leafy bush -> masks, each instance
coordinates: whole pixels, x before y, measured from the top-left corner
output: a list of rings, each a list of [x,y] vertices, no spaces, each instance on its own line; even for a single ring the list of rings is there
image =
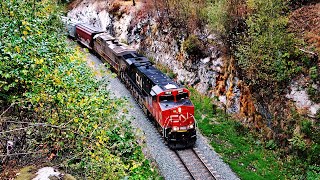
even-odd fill
[[[280,159],[279,153],[275,150],[266,150],[260,140],[257,140],[255,136],[248,132],[247,128],[242,125],[234,119],[226,114],[223,110],[219,109],[214,113],[212,113],[212,99],[211,99],[200,94],[193,88],[189,88],[192,95],[191,99],[195,106],[195,117],[197,120],[198,127],[202,134],[206,136],[217,153],[221,155],[225,162],[227,162],[233,170],[242,179],[287,179],[287,171]],[[275,145],[274,142],[269,141],[268,148],[273,149]]]
[[[265,88],[272,87],[284,87],[290,80],[294,76],[303,69],[299,66],[300,53],[296,47],[299,43],[294,37],[294,35],[288,32],[286,28],[287,28],[288,21],[287,17],[283,15],[286,7],[283,0],[269,0],[265,1],[259,0],[255,0],[251,8],[253,12],[246,21],[248,28],[247,36],[244,38],[244,42],[239,43],[236,55],[240,69],[247,76],[243,76],[247,82],[254,87]],[[270,90],[274,93],[273,89],[268,89]]]
[[[310,98],[313,102],[320,103],[320,91],[313,87],[311,83],[307,88],[307,92]]]
[[[309,69],[309,74],[312,80],[316,81],[319,77],[318,70],[316,66],[314,66]]]
[[[320,170],[320,166],[314,165],[316,166],[310,166],[308,170],[306,179],[310,180],[314,180],[319,179]]]
[[[67,44],[60,20],[61,12],[55,1],[42,0],[42,1],[5,0],[1,2],[0,35],[0,99],[4,105],[13,103],[18,104],[18,108],[14,108],[10,113],[13,117],[0,129],[7,130],[18,127],[14,125],[22,122],[26,124],[23,131],[13,130],[16,134],[9,132],[1,133],[1,151],[5,154],[5,143],[12,138],[20,138],[24,139],[21,149],[16,149],[14,153],[29,151],[51,152],[57,156],[57,160],[61,166],[78,173],[82,178],[97,179],[117,179],[128,177],[133,179],[154,178],[158,176],[143,155],[140,147],[136,140],[125,112],[127,112],[125,99],[115,99],[107,90],[103,81],[97,81],[93,73],[87,66],[84,56],[79,48],[75,50]]]
[[[182,47],[185,52],[192,57],[196,58],[200,58],[204,57],[204,44],[199,40],[197,36],[194,35],[190,35],[185,41],[183,41]]]
[[[217,0],[219,1],[215,1],[209,2],[206,8],[206,9],[208,16],[208,21],[212,29],[222,33],[226,33],[226,27],[225,29],[228,19],[228,12],[226,11],[227,7],[227,0]]]
[[[181,34],[181,31],[185,32],[188,34],[192,34],[196,30],[202,29],[206,23],[207,15],[205,10],[206,4],[206,0],[159,0],[152,2],[156,12],[160,12],[162,13],[157,13],[158,19],[161,25],[169,25],[172,27],[177,28],[179,33]]]

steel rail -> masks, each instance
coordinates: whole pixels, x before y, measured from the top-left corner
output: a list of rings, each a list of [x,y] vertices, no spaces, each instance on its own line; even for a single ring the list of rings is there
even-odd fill
[[[195,150],[193,148],[191,149],[187,149],[182,151],[187,151],[193,154],[196,157],[190,157],[190,156],[187,158],[193,158],[194,165],[197,161],[198,162],[204,166],[197,166],[197,168],[202,168],[200,169],[195,169],[195,167],[189,164],[189,165],[186,163],[183,157],[184,156],[179,153],[179,150],[176,150],[174,151],[180,161],[184,167],[187,172],[188,172],[190,176],[193,180],[198,179],[199,175],[199,174],[203,174],[204,170],[210,177],[210,179],[217,180],[217,178],[213,172],[212,172],[208,166]]]

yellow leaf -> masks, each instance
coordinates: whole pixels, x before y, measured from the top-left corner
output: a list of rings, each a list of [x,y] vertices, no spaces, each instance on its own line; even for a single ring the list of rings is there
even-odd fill
[[[10,16],[14,16],[14,12],[12,11],[10,11]]]
[[[19,54],[20,52],[20,47],[16,46],[15,49]]]
[[[96,123],[93,127],[96,129],[98,126]]]
[[[36,62],[34,63],[39,64],[41,64],[45,61],[42,59],[36,59]]]
[[[23,33],[26,37],[27,33],[28,35],[27,31],[23,31]]]
[[[26,25],[28,23],[26,21],[22,21],[22,25]]]

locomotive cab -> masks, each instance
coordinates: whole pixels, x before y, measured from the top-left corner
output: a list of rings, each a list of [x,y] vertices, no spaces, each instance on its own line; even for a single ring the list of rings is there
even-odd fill
[[[195,128],[196,126],[194,116],[194,107],[192,103],[189,98],[189,94],[190,94],[188,90],[184,88],[180,89],[171,89],[167,91],[162,92],[157,95],[157,102],[160,108],[159,123],[163,125],[163,134],[167,141],[169,146],[172,148],[183,148],[193,146],[196,140],[196,132]]]

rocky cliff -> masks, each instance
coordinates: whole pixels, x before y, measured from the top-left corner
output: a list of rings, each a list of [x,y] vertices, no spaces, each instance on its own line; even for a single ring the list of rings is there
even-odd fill
[[[99,1],[89,0],[79,1],[75,0],[69,6],[68,17],[103,29],[139,50],[147,56],[157,64],[170,69],[175,75],[175,79],[179,82],[186,85],[190,85],[197,89],[200,93],[205,94],[213,98],[215,102],[227,110],[227,112],[237,115],[241,117],[243,123],[251,127],[255,127],[259,129],[263,127],[267,129],[274,114],[271,114],[272,106],[253,99],[249,89],[238,77],[234,61],[228,57],[222,41],[205,26],[201,28],[195,28],[193,33],[201,43],[204,48],[205,53],[200,56],[191,56],[185,49],[187,38],[191,36],[184,29],[180,29],[163,23],[159,15],[161,12],[157,11],[153,12],[147,10],[153,7],[149,4],[139,0],[134,7],[131,1]],[[320,105],[311,101],[308,96],[305,89],[299,87],[300,80],[294,80],[288,88],[286,97],[288,103],[293,102],[299,109],[303,109],[305,114],[311,117],[315,117]]]

